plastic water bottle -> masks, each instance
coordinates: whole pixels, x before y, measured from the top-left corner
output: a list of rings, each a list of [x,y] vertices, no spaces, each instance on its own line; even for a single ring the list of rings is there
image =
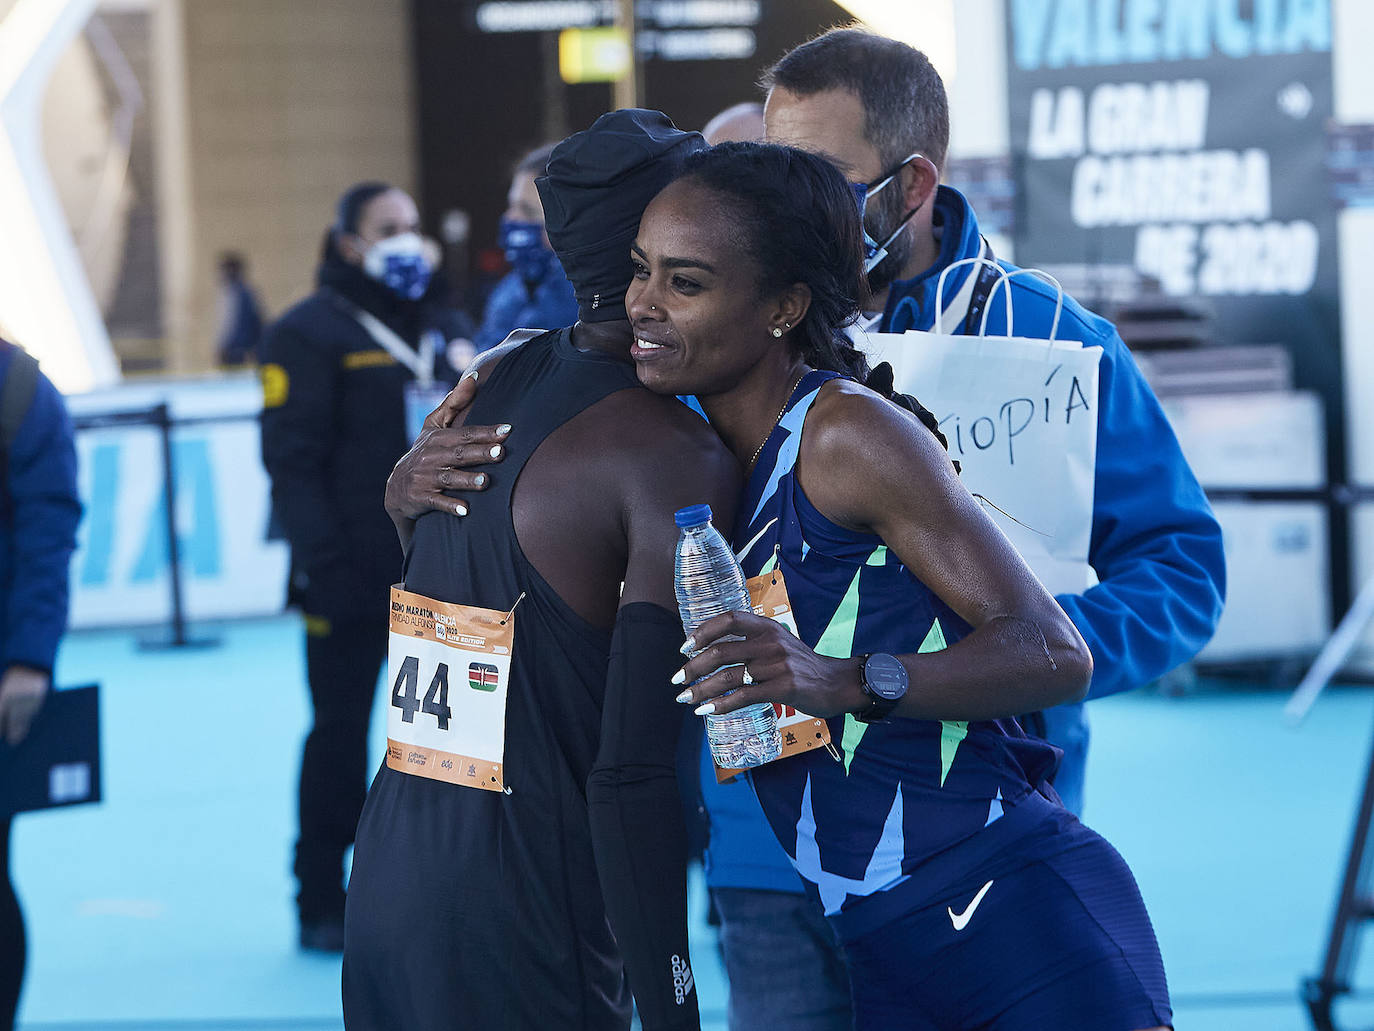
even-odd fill
[[[725,539],[712,525],[710,505],[698,505],[676,511],[675,518],[679,533],[675,562],[675,589],[684,631],[691,637],[700,625],[718,615],[737,610],[751,611],[752,607],[742,571]],[[706,715],[705,720],[707,737],[714,761],[722,768],[741,769],[756,767],[780,757],[782,748],[775,709],[768,703],[759,703],[725,715]]]

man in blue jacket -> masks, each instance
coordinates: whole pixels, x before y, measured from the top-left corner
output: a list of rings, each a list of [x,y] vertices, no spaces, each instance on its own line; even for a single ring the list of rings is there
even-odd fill
[[[974,266],[957,268],[946,278],[943,313],[934,311],[939,273],[959,260],[985,253],[974,212],[959,191],[938,184],[948,145],[948,105],[942,80],[923,54],[901,43],[857,29],[833,30],[791,51],[764,75],[766,139],[821,153],[839,165],[863,199],[873,298],[867,329],[879,332],[932,331],[965,332],[966,310],[952,310]],[[1222,612],[1224,567],[1220,529],[1156,399],[1112,324],[1066,298],[1058,337],[1102,346],[1094,507],[1089,557],[1100,583],[1084,592],[1057,598],[1092,649],[1095,668],[1089,699],[1138,687],[1193,657],[1210,637]],[[722,923],[722,943],[731,986],[731,1028],[838,1029],[850,1027],[844,968],[832,938],[771,834],[747,785],[717,785],[708,762],[703,762],[703,796],[712,826],[706,873]],[[1027,721],[1065,752],[1055,783],[1068,808],[1081,812],[1088,729],[1079,703],[1035,715]],[[1057,295],[1036,277],[1020,276],[1010,286],[1018,336],[1047,337]],[[1006,294],[998,290],[992,300],[987,333],[1006,333]]]
[[[532,151],[517,164],[508,193],[508,207],[501,220],[500,243],[512,270],[496,284],[487,300],[481,325],[473,340],[478,353],[499,345],[513,330],[522,328],[543,329],[561,328],[576,322],[578,310],[572,287],[548,239],[542,205],[535,184],[535,179],[544,175],[553,147],[551,143]]]
[[[77,489],[73,431],[60,394],[38,369],[35,360],[12,344],[0,340],[0,586],[0,739],[12,747],[22,741],[50,686],[56,651],[67,622],[68,571],[81,512]],[[0,797],[0,1013],[0,1031],[13,1027],[25,962],[25,936],[22,915],[9,875],[10,813]]]

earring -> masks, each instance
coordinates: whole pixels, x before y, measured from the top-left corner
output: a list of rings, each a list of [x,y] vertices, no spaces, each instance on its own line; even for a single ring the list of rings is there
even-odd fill
[[[781,338],[783,334],[783,330],[776,326],[772,328],[772,335],[776,338]]]

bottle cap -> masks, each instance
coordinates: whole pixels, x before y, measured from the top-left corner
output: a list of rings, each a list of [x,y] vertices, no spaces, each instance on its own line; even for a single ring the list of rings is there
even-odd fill
[[[701,504],[683,508],[675,512],[675,523],[678,528],[687,528],[699,526],[709,523],[712,517],[712,512],[709,504]]]

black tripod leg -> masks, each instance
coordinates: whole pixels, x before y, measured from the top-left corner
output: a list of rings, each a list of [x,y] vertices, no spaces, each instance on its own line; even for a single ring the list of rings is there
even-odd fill
[[[1340,893],[1320,977],[1306,980],[1301,988],[1315,1031],[1337,1031],[1332,1012],[1334,998],[1351,990],[1350,978],[1358,950],[1360,926],[1374,913],[1369,895],[1370,867],[1374,854],[1368,847],[1371,821],[1374,816],[1374,750],[1372,750]]]

